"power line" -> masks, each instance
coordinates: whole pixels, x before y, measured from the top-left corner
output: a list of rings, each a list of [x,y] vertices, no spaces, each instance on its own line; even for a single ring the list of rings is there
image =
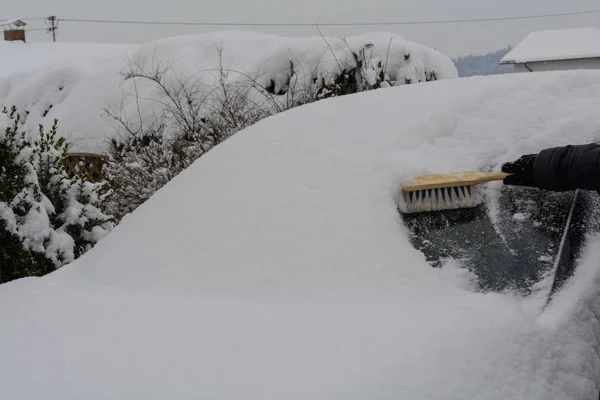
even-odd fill
[[[409,25],[439,24],[467,23],[531,19],[558,17],[600,13],[600,9],[583,11],[546,14],[538,14],[519,16],[512,16],[481,18],[444,20],[399,21],[383,22],[356,22],[334,23],[319,23],[318,26],[356,26]],[[60,18],[59,21],[63,22],[86,23],[121,24],[163,25],[196,26],[284,26],[288,27],[297,26],[315,26],[315,23],[258,23],[236,22],[188,22],[166,21],[123,20],[93,19],[65,18]]]
[[[48,18],[46,17],[21,17],[19,18],[15,18],[25,21],[38,21],[45,20]],[[0,22],[15,19],[13,18],[0,18]]]

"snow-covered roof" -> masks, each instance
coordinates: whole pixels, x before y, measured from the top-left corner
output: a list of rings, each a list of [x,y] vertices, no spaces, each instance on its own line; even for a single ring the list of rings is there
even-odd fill
[[[15,25],[15,26],[19,27],[27,25],[27,23],[20,19],[15,18],[15,19],[6,20],[4,21],[0,21],[0,25],[3,26]]]
[[[500,64],[505,64],[544,61],[573,59],[594,58],[600,57],[600,30],[596,27],[585,27],[584,28],[538,31],[530,33],[525,39],[501,59]]]

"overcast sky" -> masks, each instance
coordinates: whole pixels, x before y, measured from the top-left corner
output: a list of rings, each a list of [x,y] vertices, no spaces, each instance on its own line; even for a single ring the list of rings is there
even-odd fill
[[[322,22],[375,22],[456,19],[556,13],[600,9],[600,0],[363,0],[174,0],[104,0],[100,1],[80,0],[3,0],[0,9],[0,18],[57,16],[62,18],[123,19],[182,21],[284,23],[290,22],[313,23],[318,19]],[[327,27],[321,28],[325,35],[349,35],[373,31],[395,32],[410,40],[438,49],[451,57],[469,53],[483,53],[517,43],[532,30],[565,28],[595,25],[600,26],[600,13],[581,16],[556,17],[543,19],[502,21],[436,25]],[[59,25],[58,41],[138,43],[162,37],[237,28],[231,27],[191,27],[65,23]],[[314,27],[254,27],[245,29],[292,36],[319,35]],[[49,40],[48,36],[44,31],[27,33],[30,41]],[[43,27],[43,21],[31,21],[29,28]]]

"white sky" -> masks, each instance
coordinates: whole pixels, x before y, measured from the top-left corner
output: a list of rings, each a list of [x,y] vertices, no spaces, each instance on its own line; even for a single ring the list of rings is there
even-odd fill
[[[4,0],[0,10],[0,18],[57,16],[65,18],[118,19],[219,22],[255,22],[282,23],[291,22],[314,23],[318,18],[322,22],[373,22],[454,19],[557,13],[600,9],[600,1],[596,0],[408,0],[295,0],[199,0],[104,0],[100,1],[80,0]],[[516,44],[532,30],[565,28],[595,25],[600,27],[600,13],[581,16],[573,16],[528,20],[519,20],[438,25],[326,27],[321,28],[325,35],[349,35],[373,31],[385,31],[398,33],[408,39],[437,49],[452,57],[465,54],[493,51],[510,44]],[[137,43],[162,37],[229,29],[249,29],[262,32],[293,36],[306,36],[319,35],[314,27],[192,27],[65,23],[59,26],[58,41]],[[48,34],[41,32],[28,32],[28,41],[49,40]],[[31,21],[29,28],[43,27],[43,21]]]

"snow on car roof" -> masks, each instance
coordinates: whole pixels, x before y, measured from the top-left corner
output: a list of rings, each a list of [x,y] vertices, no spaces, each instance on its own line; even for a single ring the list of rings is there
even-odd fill
[[[538,319],[545,298],[521,298],[511,293],[479,293],[459,260],[449,260],[441,269],[432,268],[410,243],[396,206],[399,182],[415,174],[499,167],[501,163],[555,145],[594,141],[600,125],[600,71],[579,71],[456,79],[378,90],[318,102],[269,117],[221,143],[162,188],[80,259],[45,277],[16,280],[0,288],[0,373],[5,398],[82,399],[95,395],[116,400],[180,398],[243,399],[422,399],[593,398],[600,382],[597,359],[600,240],[591,238],[573,280]],[[493,201],[495,190],[491,184],[488,195]]]

